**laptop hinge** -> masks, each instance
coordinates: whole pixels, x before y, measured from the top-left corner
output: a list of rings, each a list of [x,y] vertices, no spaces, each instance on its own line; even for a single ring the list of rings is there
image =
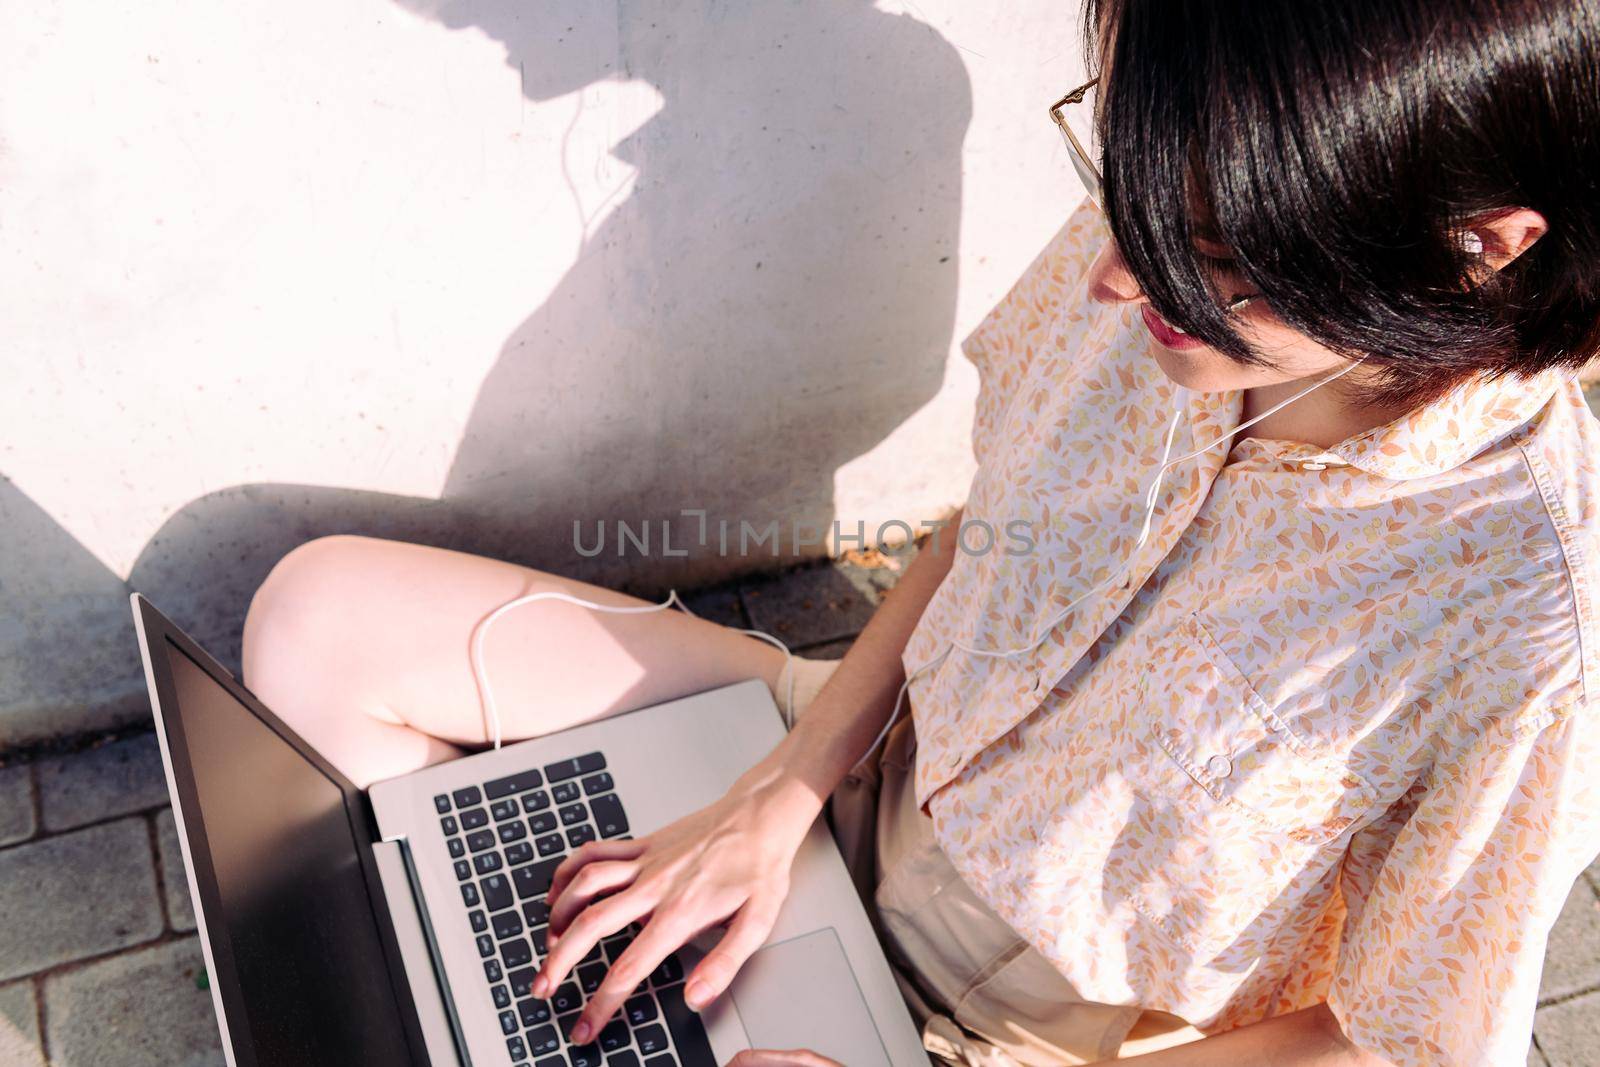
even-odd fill
[[[450,995],[442,964],[405,838],[372,844],[385,898],[402,958],[406,980],[413,998],[432,1067],[471,1067],[465,1041]]]

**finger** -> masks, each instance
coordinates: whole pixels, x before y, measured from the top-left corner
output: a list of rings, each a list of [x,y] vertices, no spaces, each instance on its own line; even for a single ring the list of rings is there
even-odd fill
[[[599,941],[625,927],[651,904],[636,887],[597,902],[586,909],[573,921],[566,935],[555,945],[547,944],[547,956],[541,965],[532,988],[533,995],[541,999],[547,998]]]
[[[761,1049],[750,1049],[739,1052],[729,1063],[729,1067],[841,1067],[836,1062],[808,1049],[776,1050]]]
[[[580,1017],[574,1026],[571,1038],[573,1044],[582,1045],[599,1033],[622,1004],[666,957],[684,944],[709,922],[697,922],[680,910],[679,914],[665,913],[654,918],[613,963],[601,984],[588,1000]]]
[[[632,839],[616,839],[616,840],[588,842],[567,857],[555,870],[547,894],[547,901],[553,908],[559,895],[577,872],[591,862],[636,859],[644,850],[645,842]]]
[[[637,876],[638,865],[631,861],[604,861],[591,863],[579,870],[569,883],[559,899],[553,906],[548,920],[549,926],[550,942],[554,943],[572,920],[598,896],[618,890],[632,883]]]
[[[770,933],[781,907],[783,893],[773,893],[751,898],[738,913],[714,949],[703,958],[689,974],[685,990],[685,1002],[692,1010],[699,1011],[725,991],[739,970],[754,952],[760,948]]]

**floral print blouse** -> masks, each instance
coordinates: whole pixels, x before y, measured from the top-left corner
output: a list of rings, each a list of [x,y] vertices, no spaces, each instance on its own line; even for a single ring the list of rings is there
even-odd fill
[[[1129,558],[1175,404],[1182,410],[1171,453],[1178,457],[1237,426],[1243,393],[1182,391],[1158,369],[1135,312],[1089,301],[1083,275],[1109,234],[1102,217],[1085,202],[962,346],[982,381],[971,441],[979,463],[964,516],[996,531],[989,552],[980,528],[969,535],[903,653],[907,672],[935,660],[909,687],[917,738],[916,790],[951,861],[978,893],[1090,1000],[1173,1012],[1210,1034],[1327,1000],[1350,1040],[1398,1065],[1504,1065],[1524,1062],[1547,934],[1576,876],[1600,851],[1600,641],[1595,602],[1600,551],[1600,429],[1569,374],[1473,381],[1432,405],[1325,449],[1285,440],[1236,438],[1168,470],[1145,544]],[[1031,550],[1005,534],[1020,519],[1031,532]],[[1074,599],[1109,580],[1109,587],[1057,618]],[[1009,657],[946,651],[952,641]]]

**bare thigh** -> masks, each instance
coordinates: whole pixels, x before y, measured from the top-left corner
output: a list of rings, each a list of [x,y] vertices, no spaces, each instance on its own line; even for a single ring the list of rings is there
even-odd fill
[[[514,564],[442,549],[365,537],[337,536],[309,541],[284,557],[270,573],[251,603],[244,630],[243,665],[246,685],[345,774],[361,786],[484,746],[490,735],[470,662],[469,639],[478,622],[503,603],[529,592],[558,591],[606,605],[641,606],[639,598]],[[674,610],[635,615],[601,613],[558,601],[542,601],[516,607],[493,623],[482,651],[506,741],[522,739],[737,680],[758,676],[774,687],[785,660],[782,652],[739,631]]]

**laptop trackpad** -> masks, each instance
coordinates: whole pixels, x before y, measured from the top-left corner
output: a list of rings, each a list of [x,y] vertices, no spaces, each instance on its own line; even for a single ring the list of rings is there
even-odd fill
[[[836,932],[830,927],[764,948],[749,959],[731,988],[732,998],[753,1049],[777,1049],[808,1048],[850,1067],[890,1067],[887,1054]]]

